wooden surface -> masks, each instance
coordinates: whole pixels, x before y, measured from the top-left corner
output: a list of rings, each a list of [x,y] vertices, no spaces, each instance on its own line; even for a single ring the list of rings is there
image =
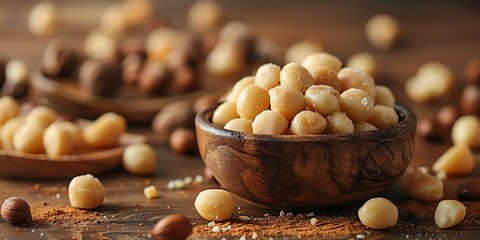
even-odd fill
[[[428,61],[440,61],[449,65],[457,77],[458,90],[463,84],[463,70],[468,60],[480,56],[480,4],[475,1],[287,1],[221,1],[229,18],[244,21],[259,35],[272,38],[284,45],[305,37],[316,37],[323,43],[326,50],[345,60],[352,54],[362,51],[369,51],[376,56],[380,64],[380,76],[376,79],[377,83],[390,86],[400,102],[407,104],[417,113],[418,117],[433,116],[440,103],[425,105],[416,105],[406,99],[403,89],[404,82],[415,73],[419,66]],[[110,173],[98,176],[105,186],[107,193],[104,206],[99,211],[108,220],[109,226],[102,225],[85,227],[73,226],[59,228],[43,226],[17,227],[0,220],[0,239],[145,239],[148,231],[162,216],[172,213],[186,214],[196,224],[206,224],[193,209],[193,202],[198,192],[208,187],[219,187],[214,182],[181,190],[166,190],[167,181],[203,173],[203,163],[198,156],[178,156],[163,147],[158,147],[158,172],[149,180],[161,190],[161,197],[153,200],[146,199],[143,194],[146,178],[129,175],[120,168]],[[26,59],[34,66],[38,65],[42,50],[48,42],[49,38],[34,38],[28,32],[26,26],[26,16],[32,1],[12,1],[0,0],[0,56]],[[50,206],[69,205],[67,187],[70,179],[49,181],[27,180],[18,180],[2,178],[0,182],[0,200],[13,196],[23,197],[33,206],[41,206],[44,201]],[[401,45],[390,51],[379,51],[370,46],[364,36],[364,24],[373,13],[391,13],[398,18],[403,31]],[[395,239],[413,238],[474,239],[480,234],[479,226],[463,225],[461,229],[440,230],[434,227],[423,230],[410,229],[407,234],[397,229],[374,232],[372,237]],[[78,27],[63,29],[65,33],[78,38],[94,25],[101,9],[112,1],[62,1],[61,5],[79,16],[80,11],[94,16],[84,18]],[[417,138],[411,166],[429,166],[450,146],[449,142],[433,144]],[[164,0],[157,3],[156,10],[165,14],[180,26],[184,26],[186,10],[191,1]],[[445,183],[445,198],[456,198],[455,192],[457,184],[466,179],[480,177],[480,167],[477,162],[476,170],[467,177],[449,178]],[[243,215],[260,216],[268,212],[278,215],[278,211],[259,208],[237,198],[236,204],[240,207]],[[149,126],[136,126],[143,132]],[[216,239],[205,236],[191,239]],[[345,208],[355,213],[356,208]],[[235,216],[241,215],[236,211]]]

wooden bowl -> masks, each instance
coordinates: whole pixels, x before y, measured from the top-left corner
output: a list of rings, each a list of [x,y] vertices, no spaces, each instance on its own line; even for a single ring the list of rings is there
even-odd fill
[[[150,122],[162,107],[172,101],[181,100],[186,100],[193,101],[197,98],[205,94],[215,94],[219,96],[225,92],[227,88],[226,84],[219,84],[209,83],[208,87],[182,94],[163,96],[142,96],[139,92],[133,91],[131,87],[125,87],[114,97],[102,97],[92,95],[81,90],[78,82],[71,79],[64,79],[54,80],[47,77],[37,70],[32,76],[32,84],[35,97],[40,104],[49,106],[56,110],[65,114],[72,114],[83,118],[94,119],[106,112],[114,112],[125,117],[129,123],[141,123]]]
[[[213,108],[197,114],[195,122],[199,149],[202,159],[222,186],[226,189],[246,200],[264,207],[278,209],[307,208],[338,204],[369,198],[376,195],[399,179],[409,165],[413,152],[416,127],[416,116],[412,111],[405,107],[396,104],[395,109],[399,116],[399,124],[393,127],[368,132],[347,134],[329,134],[309,136],[281,135],[277,136],[250,134],[245,134],[220,128],[211,123]]]
[[[126,145],[137,142],[141,142],[145,141],[144,136],[133,134],[124,134],[120,140],[119,146],[114,148],[108,149],[98,150],[82,154],[61,156],[54,159],[48,157],[44,154],[32,154],[13,151],[0,150],[0,177],[4,177],[22,179],[49,179],[70,178],[78,175],[90,173],[91,174],[98,174],[103,173],[116,167],[120,166],[122,159],[123,151]]]

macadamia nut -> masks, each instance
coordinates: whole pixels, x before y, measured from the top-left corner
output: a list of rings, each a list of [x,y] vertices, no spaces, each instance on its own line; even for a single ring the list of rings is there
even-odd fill
[[[161,61],[166,60],[168,56],[180,41],[179,38],[179,33],[175,29],[168,27],[159,27],[150,32],[145,41],[145,49],[150,60],[156,60]]]
[[[287,131],[288,127],[288,120],[281,114],[275,111],[265,110],[256,116],[252,124],[252,132],[255,134],[259,134],[278,135],[283,134]]]
[[[312,76],[314,80],[314,84],[317,85],[326,85],[330,86],[339,92],[343,91],[342,90],[342,86],[337,76],[337,72],[330,68],[326,66],[322,65],[318,65],[313,68],[308,70]]]
[[[229,219],[232,215],[234,210],[234,199],[232,195],[228,192],[224,190],[220,189],[208,189],[199,193],[196,198],[194,204],[195,208],[200,215],[205,219],[211,221],[221,221]]]
[[[363,71],[351,68],[344,68],[339,71],[337,75],[340,83],[341,83],[343,91],[344,91],[350,88],[357,88],[365,91],[373,98],[375,98],[375,82],[373,78],[369,75]]]
[[[127,126],[125,118],[117,114],[109,112],[111,113],[105,113],[83,129],[83,137],[87,145],[94,148],[105,148],[112,147],[118,144],[119,139],[126,131]]]
[[[87,174],[85,175],[77,176],[73,178],[69,184],[68,191],[70,203],[72,207],[83,209],[91,209],[95,208],[99,206],[103,203],[105,195],[105,191],[103,186],[101,182],[91,174]]]
[[[28,17],[28,26],[32,34],[39,36],[44,36],[51,35],[56,29],[58,25],[59,21],[59,12],[58,8],[55,3],[48,1],[43,1],[36,4],[31,10]]]
[[[245,87],[239,95],[236,105],[236,109],[239,116],[243,118],[250,119],[254,119],[258,114],[264,110],[268,109],[270,105],[270,98],[268,92],[254,84],[252,84]]]
[[[419,201],[429,202],[436,201],[440,200],[443,196],[444,193],[443,188],[443,184],[442,180],[433,176],[428,173],[428,169],[425,167],[419,167],[418,169],[414,170],[406,175],[405,184],[405,189],[410,198]]]
[[[358,211],[358,215],[362,224],[370,228],[378,230],[387,229],[395,226],[397,222],[398,218],[398,209],[390,200],[380,197],[370,199],[364,203],[362,207]]]
[[[384,86],[376,85],[375,88],[375,104],[385,105],[386,106],[391,107],[393,108],[395,104],[395,98],[392,92],[389,88]]]
[[[326,133],[335,134],[340,134],[353,133],[354,131],[354,127],[353,123],[344,112],[336,111],[326,117],[327,125],[327,127],[325,131]]]
[[[369,19],[366,24],[365,31],[367,38],[373,46],[381,50],[387,50],[393,47],[400,34],[400,27],[396,19],[392,16],[388,14],[378,14]]]
[[[463,144],[456,144],[449,149],[443,154],[440,157],[433,165],[432,168],[435,172],[443,171],[447,173],[447,175],[462,175],[470,173],[473,171],[475,163],[475,158],[472,152],[468,146]]]
[[[210,52],[207,56],[205,62],[206,68],[208,72],[219,78],[226,78],[234,76],[240,73],[246,69],[246,46],[243,45],[243,43],[235,41],[225,41],[217,44]]]
[[[43,137],[43,143],[47,156],[53,158],[70,153],[73,147],[73,141],[74,141],[71,137],[70,133],[62,125],[57,123],[53,123],[45,129]]]
[[[381,129],[393,126],[397,124],[398,124],[398,116],[396,112],[393,108],[387,106],[379,105],[378,104],[374,106],[370,116],[366,121],[370,123],[379,129]]]
[[[254,81],[256,85],[268,91],[269,90],[279,85],[280,83],[280,76],[281,68],[275,64],[269,63],[270,64],[265,64],[259,67],[255,75],[255,79]]]
[[[215,109],[215,110],[212,117],[212,123],[213,123],[218,126],[224,127],[226,123],[233,119],[238,118],[239,116],[237,112],[236,105],[235,103],[231,102],[225,102],[221,104]]]
[[[371,124],[367,122],[360,122],[362,123],[358,123],[354,124],[354,132],[356,132],[356,133],[369,131],[378,130],[378,128],[377,128]]]
[[[225,124],[224,128],[229,130],[236,131],[249,134],[253,133],[252,126],[253,121],[249,119],[239,118],[238,118],[230,120],[228,123]]]
[[[335,111],[339,110],[340,102],[340,95],[338,91],[331,87],[326,85],[314,85],[309,87],[305,93],[305,101],[309,110],[316,111],[323,115],[328,115]]]
[[[297,89],[291,86],[280,85],[269,90],[268,93],[270,97],[270,106],[271,110],[278,112],[284,116],[289,122],[300,112],[305,109],[305,99],[303,94]]]
[[[247,86],[254,83],[255,77],[253,76],[247,76],[236,82],[232,89],[229,93],[227,97],[227,101],[234,103],[236,103],[238,99],[238,97],[241,91]]]
[[[157,198],[158,196],[158,192],[157,188],[153,185],[151,185],[144,188],[144,194],[146,198],[150,199]]]
[[[31,123],[25,123],[14,133],[13,138],[13,145],[15,150],[20,152],[29,153],[43,153],[44,149],[43,144],[43,136],[45,128],[39,124]]]
[[[442,63],[438,62],[427,62],[420,67],[415,75],[406,82],[405,86],[405,90],[408,97],[413,101],[419,103],[424,103],[447,96],[451,92],[453,88],[454,82],[454,75],[452,70],[446,65]]]
[[[438,227],[443,229],[452,227],[463,221],[466,215],[466,207],[461,202],[454,200],[444,200],[439,203],[435,211],[435,218],[434,216],[435,223]]]
[[[281,85],[286,86],[290,86],[295,88],[303,93],[314,83],[313,78],[308,71],[300,65],[295,63],[289,63],[283,67],[280,73],[280,81]]]
[[[293,119],[291,123],[290,131],[295,134],[300,135],[317,135],[321,134],[325,131],[327,124],[325,118],[320,114],[316,112],[306,110],[297,114]]]
[[[8,96],[3,96],[5,97],[0,98],[0,107],[1,111],[0,112],[0,126],[1,126],[10,119],[16,117],[20,112],[20,107],[18,103],[12,98]]]
[[[366,91],[359,89],[354,88],[350,88],[343,92],[340,96],[340,110],[345,113],[352,121],[354,123],[364,122],[365,120],[369,118],[373,110],[374,104],[374,100]]]
[[[337,72],[341,69],[342,65],[342,63],[340,59],[330,54],[321,52],[317,52],[309,55],[302,61],[301,65],[308,70],[308,71],[313,72],[313,70],[319,66],[325,66],[331,69],[336,72]]]
[[[142,175],[155,174],[157,167],[157,155],[154,149],[150,145],[143,143],[136,143],[138,144],[133,144],[126,147],[123,153],[122,163],[124,168],[130,173],[138,175]]]
[[[354,55],[353,55],[347,60],[346,67],[357,69],[363,71],[373,77],[377,76],[378,69],[378,65],[377,61],[373,55],[369,53],[365,52],[361,52],[363,53],[358,53]]]
[[[474,115],[464,115],[457,119],[453,124],[451,134],[453,144],[463,144],[469,146],[470,148],[474,148],[480,146],[480,123],[478,117]]]
[[[7,62],[5,68],[5,75],[6,81],[10,82],[11,83],[16,83],[25,82],[29,80],[30,76],[30,70],[28,66],[24,61],[16,59]]]
[[[289,46],[285,53],[285,62],[288,63],[302,63],[303,60],[310,55],[314,53],[321,52],[323,51],[323,47],[321,43],[320,42],[316,40],[311,38],[308,38],[303,40],[296,42]]]
[[[26,123],[37,124],[45,128],[47,127],[54,122],[57,118],[57,113],[52,109],[48,107],[42,106],[39,106],[35,107],[27,114],[25,119]]]
[[[104,32],[98,29],[92,29],[87,35],[84,40],[84,51],[87,56],[93,59],[106,60],[111,60],[116,57],[118,48],[116,39]]]
[[[23,125],[25,121],[24,117],[19,116],[21,117],[16,117],[9,120],[1,127],[0,135],[3,149],[8,150],[14,150],[13,139],[13,137],[17,130]]]
[[[213,32],[218,29],[223,19],[223,13],[221,8],[217,2],[210,0],[203,0],[199,1],[196,1],[190,8],[188,12],[187,17],[188,23],[191,29],[201,33],[209,33]]]

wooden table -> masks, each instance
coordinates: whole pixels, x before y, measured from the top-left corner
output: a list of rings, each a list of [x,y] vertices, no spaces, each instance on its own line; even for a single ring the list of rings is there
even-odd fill
[[[335,1],[226,1],[222,3],[229,18],[243,21],[251,27],[256,34],[274,39],[279,43],[288,44],[305,37],[314,37],[320,39],[327,51],[345,60],[352,54],[362,51],[371,52],[378,58],[381,73],[376,82],[391,87],[399,101],[409,105],[417,114],[420,119],[426,116],[434,116],[436,109],[445,102],[426,105],[416,105],[406,98],[403,88],[404,82],[415,73],[419,66],[428,61],[441,61],[450,66],[456,75],[458,91],[464,85],[463,70],[468,60],[480,56],[480,4],[476,1]],[[164,147],[158,147],[158,170],[155,176],[147,179],[162,191],[160,198],[151,200],[144,198],[143,191],[147,178],[131,176],[121,169],[99,176],[107,191],[104,205],[98,210],[107,224],[83,226],[50,227],[42,225],[23,227],[9,225],[4,220],[0,220],[0,239],[145,239],[148,231],[163,216],[173,213],[186,214],[195,224],[207,224],[193,209],[193,202],[198,192],[206,188],[219,187],[216,183],[211,182],[181,190],[166,190],[167,182],[173,179],[203,174],[203,164],[198,156],[182,156],[174,154]],[[49,39],[31,37],[26,28],[26,14],[32,5],[31,1],[14,2],[1,0],[0,5],[0,56],[28,59],[34,67],[38,64],[42,51]],[[48,181],[34,180],[0,179],[0,199],[17,196],[27,199],[31,206],[69,206],[67,187],[70,179]],[[378,51],[367,42],[364,33],[364,26],[369,17],[377,13],[390,13],[397,17],[402,27],[402,44],[390,51]],[[465,225],[444,231],[434,227],[428,229],[411,227],[408,234],[395,228],[384,231],[372,231],[369,237],[394,239],[415,238],[449,239],[453,238],[476,239],[480,233],[480,227]],[[450,146],[449,142],[432,144],[418,137],[411,166],[429,166]],[[156,8],[181,26],[185,24],[185,13],[191,1],[164,0],[156,4]],[[88,10],[94,15],[110,2],[84,1],[61,2],[64,8]],[[448,178],[445,183],[445,198],[456,198],[456,186],[466,178],[480,178],[480,166],[467,177]],[[236,203],[244,213],[235,215],[261,216],[268,212],[278,216],[278,211],[258,208],[237,198]],[[88,18],[77,28],[64,30],[70,35],[80,37],[95,24],[95,19]],[[221,239],[205,236],[194,236],[190,239]],[[345,208],[353,214],[357,210],[356,206]],[[334,239],[356,237],[352,235],[335,237]],[[139,131],[145,131],[149,126],[139,126]],[[287,239],[281,236],[272,239]],[[299,239],[318,239],[309,237]]]

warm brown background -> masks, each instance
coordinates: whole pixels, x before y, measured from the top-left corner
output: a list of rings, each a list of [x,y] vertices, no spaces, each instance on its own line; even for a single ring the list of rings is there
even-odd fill
[[[323,43],[326,50],[344,60],[354,53],[365,51],[373,53],[379,61],[381,74],[376,83],[390,85],[399,101],[411,106],[420,118],[435,115],[435,110],[441,103],[419,106],[412,103],[404,97],[403,84],[409,77],[414,75],[419,66],[428,61],[440,61],[449,65],[457,75],[458,89],[464,85],[463,72],[466,62],[475,57],[480,57],[480,3],[475,1],[287,1],[221,1],[229,18],[244,21],[260,36],[270,37],[285,45],[305,37],[316,37]],[[176,156],[167,149],[159,147],[159,170],[152,181],[163,193],[161,198],[149,201],[143,196],[144,178],[130,176],[120,169],[112,173],[99,176],[107,190],[104,213],[110,216],[120,213],[118,220],[111,228],[94,227],[84,230],[29,227],[25,228],[11,226],[0,220],[0,239],[38,239],[43,232],[43,239],[70,239],[74,237],[87,239],[99,237],[102,232],[118,232],[107,236],[116,239],[142,239],[155,222],[164,215],[177,212],[185,214],[198,223],[206,223],[196,214],[192,204],[197,193],[205,187],[217,187],[214,183],[186,190],[168,191],[165,184],[172,179],[201,174],[204,168],[198,156]],[[30,62],[33,66],[37,65],[48,38],[35,38],[29,34],[26,25],[26,16],[34,1],[1,1],[0,2],[0,57],[21,58]],[[12,196],[21,196],[37,207],[43,200],[52,205],[68,205],[68,196],[66,188],[70,179],[49,181],[0,179],[0,200]],[[391,51],[379,51],[369,45],[364,35],[364,23],[375,13],[390,13],[397,17],[403,31],[401,44]],[[76,27],[63,27],[62,33],[79,38],[95,25],[102,9],[112,1],[57,1],[70,15],[84,19],[71,21]],[[418,138],[412,166],[429,166],[449,147],[450,143],[434,144]],[[164,0],[156,1],[156,11],[163,13],[179,26],[185,26],[185,12],[192,1]],[[480,233],[477,225],[459,230],[432,230],[428,234],[435,238],[458,238],[473,237]],[[467,177],[459,178],[449,178],[446,184],[446,197],[455,198],[454,192],[457,184],[467,178],[479,178],[480,172],[478,166],[474,173]],[[238,199],[237,204],[243,207],[247,215],[259,215],[269,211],[253,207]],[[394,230],[381,233],[390,237],[405,237]],[[33,188],[35,183],[40,183],[40,189]]]

